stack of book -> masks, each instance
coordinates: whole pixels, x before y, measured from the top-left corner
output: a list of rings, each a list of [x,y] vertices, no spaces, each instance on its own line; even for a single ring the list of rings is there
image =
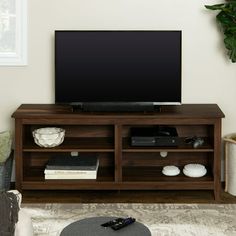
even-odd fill
[[[96,155],[92,155],[84,154],[77,156],[72,156],[68,154],[63,155],[61,153],[60,155],[52,157],[47,164],[44,172],[45,176],[45,179],[96,179],[97,177],[97,173],[99,164],[99,160]]]

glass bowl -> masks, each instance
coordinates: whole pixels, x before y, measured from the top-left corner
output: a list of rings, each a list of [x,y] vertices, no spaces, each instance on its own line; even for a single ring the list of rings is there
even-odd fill
[[[46,128],[41,128],[37,129],[32,132],[34,138],[34,142],[41,147],[53,147],[58,146],[64,141],[65,131],[64,129],[55,127],[44,127]]]

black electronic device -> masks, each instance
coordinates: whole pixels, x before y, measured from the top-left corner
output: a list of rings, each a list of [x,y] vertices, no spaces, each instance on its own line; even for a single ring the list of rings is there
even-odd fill
[[[192,136],[194,137],[188,137],[185,139],[185,143],[190,144],[194,147],[192,148],[197,148],[201,147],[204,143],[204,139],[200,137]]]
[[[112,229],[114,230],[118,230],[127,226],[135,222],[135,218],[129,217],[127,218],[126,218],[119,222],[111,226]]]
[[[101,226],[106,227],[110,227],[123,221],[125,219],[123,218],[118,218],[111,220],[102,224],[101,225]]]
[[[179,142],[178,134],[176,129],[175,127],[165,126],[156,126],[152,127],[132,127],[130,130],[131,142],[131,146],[140,146],[145,147],[145,146],[149,147],[151,146],[155,147],[170,146],[178,146]]]
[[[55,102],[62,104],[72,104],[75,106],[87,111],[152,111],[159,105],[181,104],[181,59],[182,45],[181,41],[182,34],[180,30],[165,31],[151,30],[139,30],[89,31],[64,31],[55,31]]]

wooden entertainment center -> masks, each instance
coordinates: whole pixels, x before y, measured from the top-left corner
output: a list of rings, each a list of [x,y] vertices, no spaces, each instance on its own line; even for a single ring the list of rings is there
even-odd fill
[[[212,190],[216,200],[220,200],[221,184],[221,119],[225,116],[216,104],[185,104],[177,106],[162,106],[160,112],[149,113],[135,112],[102,112],[73,112],[70,106],[40,104],[36,105],[30,104],[23,104],[12,115],[15,119],[15,150],[16,172],[16,189],[21,190]],[[99,163],[98,175],[96,180],[44,180],[44,167],[52,155],[66,152],[77,152],[98,153]],[[151,127],[149,126],[162,125],[174,126],[177,130],[180,142],[177,147],[134,147],[130,145],[130,127]],[[42,127],[63,127],[66,131],[65,140],[61,145],[53,148],[44,148],[37,146],[34,142],[32,135],[33,130]],[[199,178],[193,178],[185,176],[182,171],[185,164],[198,163],[207,166],[207,174]],[[162,168],[167,165],[176,165],[182,170],[178,176],[166,176],[162,174]],[[204,139],[204,144],[197,148],[185,142],[186,137],[196,136]],[[159,152],[167,152],[167,157],[162,157]]]

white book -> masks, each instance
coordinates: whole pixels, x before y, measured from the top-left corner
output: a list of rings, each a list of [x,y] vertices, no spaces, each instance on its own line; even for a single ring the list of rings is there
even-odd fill
[[[45,179],[55,179],[53,180],[58,179],[96,179],[97,177],[97,173],[93,174],[45,174]]]
[[[97,173],[97,169],[95,170],[57,170],[45,169],[44,172],[44,174],[49,174],[47,175],[56,174],[95,174]]]

